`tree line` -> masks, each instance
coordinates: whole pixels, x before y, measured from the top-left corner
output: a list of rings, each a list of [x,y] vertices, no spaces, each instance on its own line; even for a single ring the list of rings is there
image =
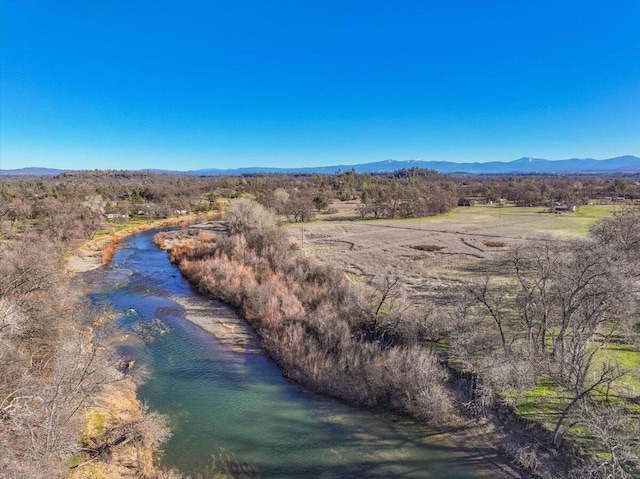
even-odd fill
[[[24,226],[37,228],[43,235],[64,242],[91,237],[110,223],[126,223],[130,217],[141,216],[149,219],[162,218],[187,212],[198,213],[222,208],[221,200],[248,195],[292,221],[307,221],[318,214],[330,212],[334,201],[355,201],[358,205],[358,218],[403,218],[439,214],[455,207],[462,198],[479,198],[488,202],[504,199],[519,205],[543,205],[551,201],[578,206],[592,200],[619,202],[640,200],[640,175],[611,176],[445,176],[431,170],[412,168],[391,173],[361,174],[352,170],[331,175],[320,174],[304,175],[279,174],[199,177],[190,175],[110,171],[69,172],[53,177],[0,177],[0,233],[9,237]]]

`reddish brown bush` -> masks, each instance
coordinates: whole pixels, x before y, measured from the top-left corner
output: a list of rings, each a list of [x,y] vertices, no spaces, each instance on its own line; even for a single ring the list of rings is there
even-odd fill
[[[159,247],[162,248],[164,247],[164,243],[167,238],[167,233],[163,231],[156,234],[153,239],[154,243]]]
[[[118,238],[111,238],[103,247],[101,253],[101,263],[103,266],[109,264],[113,258],[118,242]]]

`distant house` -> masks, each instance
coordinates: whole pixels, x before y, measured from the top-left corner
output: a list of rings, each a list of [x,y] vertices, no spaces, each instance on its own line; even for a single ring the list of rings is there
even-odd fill
[[[105,215],[107,219],[128,219],[129,217],[129,215],[125,214],[113,213],[109,213]]]
[[[467,196],[459,199],[458,204],[458,206],[473,206],[476,204],[483,205],[488,204],[488,199],[484,196]]]
[[[562,204],[555,204],[553,210],[553,211],[558,212],[574,212],[576,211],[576,207],[572,205]]]

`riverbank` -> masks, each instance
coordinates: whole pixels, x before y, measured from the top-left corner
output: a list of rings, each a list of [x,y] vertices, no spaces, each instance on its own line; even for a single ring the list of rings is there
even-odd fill
[[[156,220],[151,220],[144,224],[136,224],[123,227],[118,230],[84,242],[78,242],[71,249],[66,258],[66,268],[69,273],[76,274],[91,271],[109,263],[104,258],[110,259],[109,254],[105,255],[105,249],[115,245],[123,239],[138,233],[155,229],[174,227],[179,226],[183,227],[197,222],[206,221],[219,217],[219,213],[215,212],[211,214],[189,214],[178,217]]]
[[[102,269],[90,275],[102,297],[120,311],[136,308],[118,321],[118,330],[127,335],[128,357],[136,359],[135,370],[145,371],[147,379],[138,392],[153,409],[171,418],[173,436],[165,447],[162,463],[192,477],[213,477],[230,458],[234,465],[241,465],[265,478],[279,479],[299,477],[339,477],[465,479],[484,477],[508,477],[489,466],[475,468],[482,453],[463,439],[470,429],[437,430],[383,410],[349,407],[343,403],[303,390],[283,376],[281,371],[266,355],[235,352],[186,318],[190,313],[177,303],[186,298],[190,304],[209,305],[212,301],[196,294],[168,260],[166,253],[153,245],[153,232],[147,232],[123,241],[111,267]]]
[[[80,438],[86,452],[75,455],[70,461],[68,479],[98,478],[107,479],[149,477],[180,477],[176,473],[158,470],[155,458],[160,454],[159,443],[155,439],[145,440],[137,433],[135,439],[118,439],[118,435],[129,429],[142,425],[149,417],[137,394],[137,384],[127,374],[121,379],[105,384],[84,409]],[[135,225],[74,246],[73,250],[66,257],[65,269],[73,276],[95,270],[111,260],[116,246],[123,239],[148,230],[178,226],[185,226],[198,220],[202,220],[202,216],[191,215],[154,221],[141,225]],[[152,416],[161,436],[166,434],[157,418]],[[112,365],[114,369],[122,369],[122,359]],[[109,434],[114,435],[115,439],[110,438]],[[126,368],[135,366],[127,364]],[[108,444],[112,440],[117,443]]]
[[[84,416],[84,420],[81,431],[81,439],[84,446],[98,450],[104,443],[104,435],[106,431],[122,429],[127,424],[139,423],[143,417],[143,407],[137,397],[135,384],[130,378],[126,378],[116,383],[105,385],[99,395],[95,398],[91,407],[87,407]],[[108,454],[78,455],[71,460],[71,470],[67,477],[69,479],[111,479],[145,477],[156,477],[159,473],[154,464],[154,457],[157,452],[148,447],[142,447],[134,442],[123,442],[109,448]]]
[[[292,334],[300,331],[298,325],[304,324],[301,309],[309,304],[325,304],[323,311],[306,323],[315,335],[322,326],[329,326],[318,321],[338,322],[343,315],[334,315],[328,308],[329,297],[317,301],[309,296],[338,287],[340,282],[331,278],[321,280],[327,272],[320,264],[310,263],[290,264],[287,270],[295,270],[304,277],[314,278],[314,290],[299,294],[304,304],[294,297],[280,298],[283,292],[304,288],[302,280],[286,285],[274,284],[265,291],[269,283],[277,280],[265,277],[266,262],[260,270],[264,276],[253,281],[248,271],[254,268],[246,263],[227,268],[226,263],[219,265],[224,271],[220,279],[234,284],[223,285],[216,296],[210,283],[204,284],[198,271],[184,276],[209,297],[220,297],[241,310],[243,314],[258,331],[268,353],[281,367],[284,375],[314,391],[334,397],[339,397],[352,404],[367,405],[385,410],[384,397],[399,397],[395,391],[398,383],[404,383],[403,374],[414,366],[414,361],[404,364],[401,376],[391,374],[384,365],[387,360],[400,361],[392,351],[405,351],[397,347],[387,350],[388,356],[381,356],[379,361],[364,355],[375,354],[365,343],[366,353],[359,355],[357,345],[350,343],[348,338],[319,338],[318,343],[325,341],[337,341],[335,347],[350,347],[351,356],[344,365],[350,375],[347,381],[339,380],[343,363],[339,357],[334,367],[327,368],[323,363],[331,353],[323,355],[313,347],[305,349],[305,355],[296,355],[304,345],[303,339],[293,341],[289,333],[277,334],[281,324],[293,326]],[[424,425],[424,434],[433,438],[462,462],[473,456],[473,474],[482,477],[527,477],[525,473],[513,467],[500,448],[500,434],[489,421],[465,420],[461,418],[455,421],[440,420],[443,425],[438,429]],[[185,232],[174,232],[155,239],[166,249],[175,246],[170,256],[174,259],[182,253],[188,258],[190,249],[195,257],[209,256],[205,251],[212,247],[197,242],[196,235]],[[373,382],[368,383],[370,397],[356,396],[360,389],[357,381],[363,377],[369,381],[383,381],[382,390],[378,393]],[[257,302],[264,298],[270,306],[260,315],[250,308],[260,308],[260,304],[235,303],[233,295]],[[252,257],[252,251],[231,253],[225,249],[225,255],[230,253],[229,260]],[[304,372],[298,360],[308,363],[320,360]],[[425,378],[417,378],[408,385],[425,384]],[[248,275],[241,280],[232,276],[242,271]],[[288,317],[281,322],[274,307]],[[401,403],[390,409],[406,413]],[[201,273],[216,275],[210,267]],[[364,365],[365,369],[358,375],[358,364]],[[266,330],[275,324],[276,334]],[[226,242],[220,236],[214,243]],[[287,350],[275,349],[284,344]],[[306,374],[310,369],[314,376]],[[300,307],[292,311],[297,303]],[[280,273],[276,272],[278,278],[282,277]]]

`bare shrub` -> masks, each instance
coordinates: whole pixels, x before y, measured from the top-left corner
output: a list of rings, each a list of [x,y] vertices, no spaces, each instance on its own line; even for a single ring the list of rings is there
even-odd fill
[[[79,450],[78,432],[80,427],[82,408],[109,378],[109,369],[102,364],[96,348],[88,345],[80,335],[72,342],[67,342],[62,349],[26,372],[19,380],[14,390],[4,395],[0,406],[3,420],[3,429],[0,435],[0,443],[5,452],[0,458],[5,470],[13,470],[18,477],[34,473],[33,478],[43,471],[61,471],[63,460]]]
[[[164,245],[167,238],[167,232],[163,231],[161,231],[154,235],[153,242],[160,248],[164,248]]]
[[[416,345],[391,348],[384,352],[384,368],[389,381],[394,383],[392,398],[392,406],[403,411],[420,420],[434,424],[441,424],[450,421],[454,415],[455,409],[450,395],[443,385],[449,376],[439,363],[437,358],[433,352]]]
[[[275,215],[260,204],[247,198],[239,198],[231,201],[225,213],[225,219],[231,234],[242,233],[253,230],[256,231],[262,231],[275,226],[276,222]]]
[[[538,444],[534,443],[520,444],[513,444],[509,443],[504,445],[506,453],[512,457],[515,464],[532,473],[535,474],[541,465],[541,460],[539,456]]]
[[[169,426],[167,417],[155,411],[150,411],[148,406],[145,402],[142,407],[142,419],[135,424],[135,441],[139,442],[146,447],[155,450],[162,444],[169,440],[172,435]]]
[[[0,342],[3,346],[0,350],[0,359],[2,359],[7,349],[13,345],[12,340],[19,337],[24,333],[28,320],[25,314],[17,304],[7,297],[0,297]]]
[[[636,420],[630,420],[628,411],[618,404],[608,403],[586,403],[582,409],[583,418],[593,437],[598,443],[601,453],[596,456],[597,460],[593,460],[580,471],[587,477],[600,478],[619,478],[623,479],[635,477],[640,473],[640,422]]]

